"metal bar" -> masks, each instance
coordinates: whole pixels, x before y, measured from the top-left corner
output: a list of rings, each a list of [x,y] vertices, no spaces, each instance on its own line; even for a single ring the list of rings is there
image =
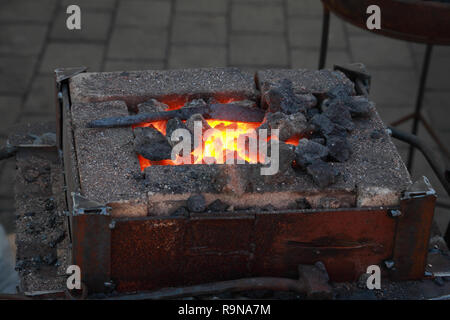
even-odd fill
[[[412,128],[412,134],[416,135],[418,131],[418,126],[420,119],[419,115],[420,115],[423,103],[423,98],[426,84],[430,61],[433,45],[427,44],[421,73],[418,93],[416,101],[415,111],[414,113],[415,115]],[[409,172],[412,172],[412,168],[414,156],[414,148],[411,144],[409,151],[407,166]]]
[[[73,232],[72,247],[72,256],[73,264],[78,265],[81,270],[81,274],[82,282],[86,284],[90,292],[105,292],[106,283],[110,282],[111,268],[111,231],[109,226],[111,221],[111,216],[102,214],[80,214],[73,216],[72,221]]]
[[[420,150],[428,162],[441,183],[444,188],[450,196],[450,184],[446,178],[445,174],[445,170],[440,164],[433,156],[433,151],[427,146],[416,136],[399,130],[393,127],[389,127],[392,137],[402,141],[406,142],[412,146]]]
[[[418,116],[424,127],[438,146],[441,152],[443,152],[445,156],[449,159],[450,159],[450,152],[445,145],[440,139],[437,134],[432,127],[420,113]],[[395,121],[390,124],[392,126],[397,126],[417,116],[413,113],[411,113]]]
[[[328,43],[329,29],[330,13],[327,7],[324,4],[323,9],[323,17],[322,32],[321,45],[319,63],[319,69],[323,69],[325,66],[327,53]]]
[[[306,293],[307,289],[303,281],[284,278],[266,277],[260,277],[258,278],[250,278],[208,283],[185,287],[171,288],[166,288],[151,292],[146,292],[128,295],[124,295],[108,298],[108,300],[144,300],[177,299],[185,297],[207,295],[219,294],[227,292],[236,292],[254,290],[292,291],[302,293]]]
[[[185,108],[167,111],[154,112],[118,117],[105,118],[91,121],[87,126],[91,128],[106,128],[121,127],[150,122],[155,121],[168,120],[176,117],[182,120],[187,120],[192,116],[196,114],[200,114],[206,119],[215,119],[229,121],[256,122],[258,123],[263,121],[265,113],[262,109],[256,108],[251,108],[237,104],[226,104],[216,103],[205,106]]]
[[[391,269],[391,275],[394,280],[409,280],[422,279],[424,276],[431,228],[433,219],[436,195],[425,177],[423,181],[419,181],[412,185],[405,193],[406,194],[401,200],[401,215],[397,217],[397,223],[394,243],[393,258],[394,265]]]

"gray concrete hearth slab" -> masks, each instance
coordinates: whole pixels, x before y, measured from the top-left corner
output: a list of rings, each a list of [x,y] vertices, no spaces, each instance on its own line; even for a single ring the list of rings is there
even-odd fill
[[[167,100],[174,96],[197,97],[205,97],[219,95],[245,99],[255,99],[257,95],[253,79],[253,75],[242,71],[236,68],[206,68],[202,69],[186,69],[159,71],[145,71],[98,73],[82,73],[72,78],[70,84],[72,101],[77,102],[123,100],[130,104],[136,104],[152,98]]]

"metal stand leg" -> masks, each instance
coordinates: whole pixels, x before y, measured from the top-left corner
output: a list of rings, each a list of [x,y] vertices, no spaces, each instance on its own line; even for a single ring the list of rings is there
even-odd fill
[[[319,69],[323,69],[325,67],[327,51],[328,43],[329,28],[330,12],[324,5],[323,18],[322,32],[321,45],[319,63]]]
[[[412,129],[412,134],[416,135],[418,131],[418,126],[420,119],[422,105],[425,89],[430,60],[433,46],[431,44],[427,44],[424,60],[422,66],[422,70],[421,72],[419,88],[417,97],[414,115],[414,119]],[[410,145],[409,152],[407,166],[409,172],[412,173],[412,168],[414,156],[414,147]]]

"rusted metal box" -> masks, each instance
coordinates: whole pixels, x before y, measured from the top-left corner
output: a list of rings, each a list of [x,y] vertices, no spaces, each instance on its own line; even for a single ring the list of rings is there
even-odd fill
[[[199,213],[188,217],[150,216],[123,217],[111,215],[111,207],[86,198],[83,193],[77,166],[77,155],[71,123],[72,93],[69,86],[70,70],[61,70],[57,80],[59,87],[59,97],[57,105],[59,146],[64,163],[67,200],[70,213],[70,219],[73,263],[81,267],[82,279],[91,292],[105,292],[113,287],[120,292],[126,292],[155,289],[172,286],[180,286],[252,276],[270,276],[297,277],[297,265],[323,261],[332,281],[354,281],[371,265],[384,265],[388,260],[389,271],[394,279],[419,279],[424,276],[426,255],[434,209],[435,193],[426,180],[413,184],[400,195],[398,205],[328,209],[280,210],[272,212],[255,211],[221,214]]]

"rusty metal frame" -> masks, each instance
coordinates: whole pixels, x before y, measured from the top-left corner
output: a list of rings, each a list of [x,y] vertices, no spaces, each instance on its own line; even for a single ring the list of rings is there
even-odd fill
[[[120,292],[150,290],[173,286],[188,285],[253,276],[272,276],[297,278],[297,265],[323,261],[333,281],[347,281],[356,280],[360,274],[365,272],[368,265],[375,264],[381,265],[386,260],[393,260],[397,279],[423,278],[424,260],[434,206],[434,196],[426,190],[407,190],[400,206],[393,207],[295,210],[275,212],[251,212],[212,214],[196,214],[189,217],[164,217],[112,218],[108,207],[83,198],[81,194],[71,121],[69,88],[67,81],[61,83],[61,128],[60,132],[61,152],[64,156],[64,170],[70,219],[73,263],[81,266],[82,280],[92,292],[107,292],[114,288]],[[401,212],[400,217],[393,212]]]
[[[108,285],[110,278],[111,265],[110,261],[111,253],[110,249],[111,241],[111,225],[110,208],[104,206],[84,198],[78,194],[72,193],[73,206],[72,219],[72,228],[73,232],[72,245],[72,262],[80,267],[83,281],[88,287],[90,292],[103,292]]]
[[[149,217],[112,219],[111,244],[111,278],[119,292],[125,292],[157,289],[169,286],[192,285],[213,281],[227,280],[253,276],[260,277],[297,277],[297,265],[302,264],[312,264],[320,260],[324,263],[332,281],[354,281],[372,264],[382,265],[384,260],[392,258],[396,221],[389,213],[399,207],[389,208],[363,208],[324,210],[296,210],[268,213],[255,212],[212,214],[197,214],[188,218],[184,217]]]
[[[395,235],[395,243],[394,247],[391,272],[394,280],[410,280],[421,279],[424,277],[428,248],[436,198],[436,194],[434,190],[427,179],[424,177],[413,185],[406,191],[401,199],[401,215],[399,216]]]
[[[368,30],[368,31],[403,40],[439,45],[450,45],[450,19],[448,19],[450,12],[450,5],[446,3],[441,3],[434,1],[425,1],[379,0],[321,0],[326,10],[331,11],[346,21],[361,28],[366,28],[366,20],[368,16],[366,12],[367,8],[371,5],[377,5],[381,8],[382,14],[382,20],[381,29]],[[405,17],[405,19],[399,19],[399,14]]]

